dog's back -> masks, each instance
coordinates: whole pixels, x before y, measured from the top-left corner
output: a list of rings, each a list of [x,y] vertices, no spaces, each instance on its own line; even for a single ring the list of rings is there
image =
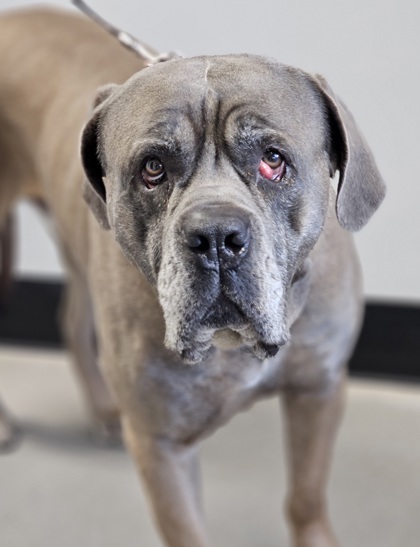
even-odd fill
[[[4,224],[8,212],[15,202],[22,197],[33,198],[44,203],[47,210],[51,208],[60,233],[67,233],[71,225],[75,225],[72,211],[80,211],[82,200],[79,186],[83,178],[78,158],[79,134],[85,120],[89,115],[96,89],[101,85],[111,82],[121,83],[144,66],[133,54],[127,51],[113,38],[102,29],[85,18],[65,12],[39,8],[5,13],[0,18],[0,224]]]

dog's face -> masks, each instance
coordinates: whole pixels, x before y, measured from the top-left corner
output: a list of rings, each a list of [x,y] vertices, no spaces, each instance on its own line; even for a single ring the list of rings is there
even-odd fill
[[[99,106],[85,129],[82,141],[82,159],[90,182],[85,195],[101,224],[111,229],[124,252],[143,272],[156,288],[166,322],[166,345],[191,364],[202,360],[214,345],[247,345],[260,358],[274,355],[287,340],[291,313],[291,296],[297,281],[305,275],[308,265],[307,257],[319,237],[325,222],[330,192],[330,176],[340,168],[343,189],[353,148],[363,148],[362,160],[366,185],[370,188],[367,206],[352,195],[338,206],[339,219],[345,227],[356,229],[365,223],[382,198],[383,188],[373,162],[356,128],[348,133],[340,110],[323,81],[311,77],[302,72],[262,58],[243,55],[179,60],[159,64],[141,71],[122,86],[110,86],[99,93]]]

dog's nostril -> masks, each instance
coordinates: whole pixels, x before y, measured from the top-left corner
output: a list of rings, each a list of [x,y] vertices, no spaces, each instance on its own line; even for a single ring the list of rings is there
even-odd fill
[[[231,251],[236,254],[240,253],[245,247],[248,240],[248,233],[235,232],[228,235],[225,239],[225,248]]]
[[[206,253],[210,248],[210,243],[208,239],[203,235],[193,234],[188,237],[187,245],[190,249],[195,252],[200,253]]]

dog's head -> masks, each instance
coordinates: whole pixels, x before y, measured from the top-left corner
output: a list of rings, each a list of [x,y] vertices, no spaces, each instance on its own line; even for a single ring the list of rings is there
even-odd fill
[[[150,67],[135,75],[122,86],[108,86],[99,91],[96,108],[82,135],[82,160],[88,178],[85,197],[101,225],[111,230],[127,257],[138,266],[156,288],[166,322],[166,345],[191,363],[201,361],[214,344],[245,344],[260,358],[273,355],[288,339],[291,292],[305,271],[307,257],[320,235],[326,219],[330,190],[330,178],[339,169],[340,177],[336,209],[339,222],[345,229],[356,230],[363,226],[382,201],[384,187],[369,149],[346,108],[333,94],[323,79],[260,57],[241,55],[174,60]]]

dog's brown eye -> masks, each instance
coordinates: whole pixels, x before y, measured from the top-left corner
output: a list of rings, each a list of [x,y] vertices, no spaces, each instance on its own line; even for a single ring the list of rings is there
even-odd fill
[[[277,149],[273,148],[268,148],[265,153],[261,160],[259,167],[259,172],[263,177],[267,179],[275,182],[279,182],[283,177],[286,169],[286,165],[283,157]]]
[[[277,168],[282,164],[283,160],[282,156],[281,156],[280,152],[273,148],[268,148],[263,157],[264,162],[270,167],[273,169]]]
[[[152,188],[160,183],[163,179],[165,175],[165,169],[163,163],[157,158],[150,158],[145,161],[142,171],[142,177],[145,183],[148,188]]]

